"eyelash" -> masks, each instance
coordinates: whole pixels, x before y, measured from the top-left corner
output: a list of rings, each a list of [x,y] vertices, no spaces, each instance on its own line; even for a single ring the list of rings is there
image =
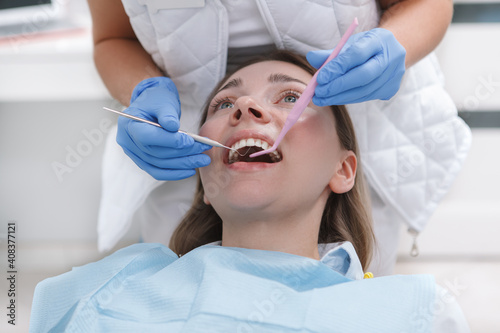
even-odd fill
[[[292,95],[298,99],[301,95],[302,94],[298,92],[293,90],[288,90],[283,92],[282,92],[279,97],[277,102],[281,101],[284,98],[290,95]]]
[[[209,106],[214,112],[217,111],[220,105],[225,102],[229,102],[234,103],[229,97],[221,97],[217,98],[217,96]],[[290,95],[292,95],[298,99],[301,95],[302,94],[298,92],[293,90],[287,90],[282,92],[281,92],[276,102],[277,103],[279,102],[284,98]]]
[[[210,105],[210,109],[212,109],[214,111],[218,110],[218,108],[221,104],[225,102],[229,102],[233,103],[229,97],[224,97],[220,98],[214,98],[213,102]]]

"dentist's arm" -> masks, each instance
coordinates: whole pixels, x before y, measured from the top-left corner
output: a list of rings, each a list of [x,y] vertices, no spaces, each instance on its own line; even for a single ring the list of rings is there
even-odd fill
[[[162,76],[164,75],[158,67],[156,66],[151,57],[143,48],[137,39],[131,26],[127,15],[120,0],[88,0],[89,7],[92,15],[94,48],[94,59],[96,67],[104,83],[112,96],[125,106],[129,105],[132,92],[138,83],[147,78]]]
[[[179,132],[181,109],[178,92],[174,82],[164,75],[138,41],[134,33],[120,0],[88,0],[93,22],[94,56],[96,66],[101,77],[112,96],[125,106],[129,106],[124,112],[159,123],[163,129],[123,117],[119,117],[118,122],[117,141],[127,155],[142,169],[158,180],[177,180],[187,178],[195,174],[195,169],[210,164],[210,158],[202,152],[212,147],[194,141],[191,137]]]
[[[383,13],[379,25],[380,28],[384,28],[392,32],[397,40],[406,50],[406,68],[410,67],[435,49],[444,36],[453,16],[453,0],[378,0]]]
[[[378,0],[382,12],[380,27],[353,35],[348,41],[342,52],[319,72],[317,78],[318,84],[312,101],[317,105],[324,106],[357,103],[376,99],[387,100],[393,97],[399,89],[406,68],[411,66],[431,52],[441,41],[451,20],[453,9],[452,0]],[[317,68],[321,65],[331,51],[320,50],[309,52],[307,56],[309,62]]]

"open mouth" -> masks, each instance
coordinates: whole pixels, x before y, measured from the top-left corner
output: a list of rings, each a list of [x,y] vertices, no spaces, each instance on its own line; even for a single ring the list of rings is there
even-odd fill
[[[281,153],[277,150],[271,153],[253,158],[251,158],[248,156],[256,152],[268,149],[271,145],[267,142],[260,139],[249,138],[240,140],[231,146],[231,148],[237,150],[237,152],[233,150],[229,151],[228,160],[228,164],[232,164],[238,162],[245,162],[250,163],[255,162],[272,163],[276,163],[282,161],[282,157]]]

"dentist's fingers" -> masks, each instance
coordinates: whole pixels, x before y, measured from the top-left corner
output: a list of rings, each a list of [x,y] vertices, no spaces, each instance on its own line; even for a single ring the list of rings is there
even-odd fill
[[[172,166],[172,169],[159,167],[155,165],[146,162],[127,149],[124,149],[124,152],[142,169],[150,174],[154,178],[158,180],[168,181],[184,179],[193,176],[196,172],[195,168],[179,169],[178,166],[179,166],[178,161],[172,161],[172,164],[163,160],[162,162],[164,166]],[[207,155],[201,154],[205,156],[210,160]],[[210,161],[208,161],[207,166]]]
[[[384,84],[392,74],[388,73],[383,73],[382,75],[366,85],[347,90],[333,96],[329,96],[322,98],[315,96],[313,98],[313,103],[319,106],[336,105],[359,103],[369,100],[373,100],[377,99],[386,100],[390,99],[397,91],[393,86]]]

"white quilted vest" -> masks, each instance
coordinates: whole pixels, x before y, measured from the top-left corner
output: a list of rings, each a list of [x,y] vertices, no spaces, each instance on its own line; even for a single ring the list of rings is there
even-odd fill
[[[122,0],[126,12],[129,16],[131,24],[140,42],[147,52],[151,54],[155,62],[175,83],[179,91],[182,107],[182,119],[184,127],[197,132],[197,122],[202,105],[213,88],[226,73],[226,62],[228,43],[228,13],[220,0]],[[305,55],[309,51],[315,49],[332,49],[347,29],[354,17],[358,17],[360,23],[359,32],[377,26],[378,20],[375,0],[339,1],[313,1],[291,0],[270,1],[256,0],[257,4],[273,40],[277,47],[293,50]],[[177,8],[179,3],[185,3],[186,7],[199,5],[202,7],[186,8]],[[316,22],[312,26],[307,22]]]
[[[416,233],[421,231],[440,200],[448,190],[460,168],[470,145],[470,130],[457,115],[456,107],[443,88],[442,76],[435,57],[432,53],[406,71],[399,93],[388,101],[372,101],[347,106],[357,131],[365,175],[372,188],[387,206]],[[181,129],[196,132],[201,108],[216,83],[225,75],[228,38],[228,19],[226,10],[219,0],[121,0],[137,37],[147,52],[151,54],[155,62],[175,83],[179,92],[182,106]],[[256,0],[260,12],[276,46],[304,54],[314,49],[332,49],[356,16],[360,23],[356,32],[368,30],[378,25],[379,13],[375,0]],[[124,193],[119,181],[109,180],[104,176],[99,225],[100,249],[110,248],[116,240],[118,225],[128,225],[137,206],[123,204],[123,199],[112,199],[114,193]],[[121,168],[109,167],[114,178],[117,172],[136,173],[137,187],[131,190],[130,176],[124,177],[129,182],[126,191],[135,191],[135,202],[140,203],[158,183],[136,168]],[[373,207],[375,220],[377,219],[377,207]]]

